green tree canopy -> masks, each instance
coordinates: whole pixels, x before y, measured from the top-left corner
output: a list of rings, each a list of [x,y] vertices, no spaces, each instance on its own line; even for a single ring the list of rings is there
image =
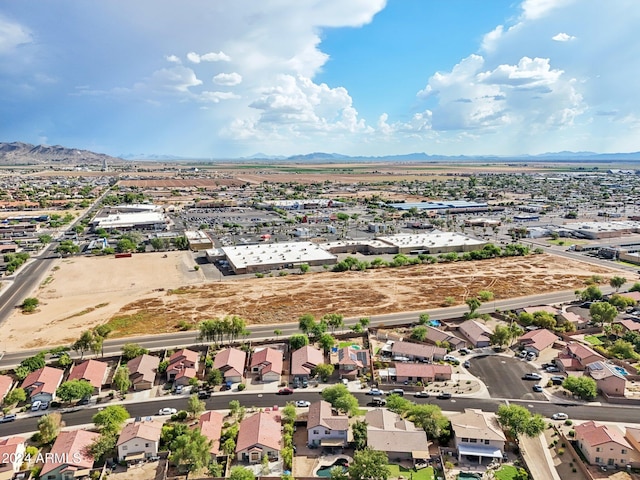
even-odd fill
[[[615,319],[618,314],[617,310],[614,306],[609,303],[605,302],[595,302],[591,304],[589,311],[592,319],[595,323],[603,324],[606,323],[611,323]]]
[[[331,364],[318,364],[312,371],[313,375],[317,375],[319,377],[325,382],[333,373],[335,367]]]
[[[192,429],[179,436],[172,442],[170,460],[177,465],[179,471],[186,472],[186,479],[191,472],[201,469],[208,465],[211,460],[210,451],[212,443],[209,439],[202,434],[199,429]]]
[[[6,395],[3,402],[5,406],[10,406],[22,402],[26,401],[27,397],[26,391],[22,388],[14,388],[10,393]]]
[[[543,417],[538,414],[532,415],[528,409],[519,405],[512,404],[510,405],[502,405],[498,408],[497,415],[499,423],[511,436],[515,438],[522,434],[531,437],[537,436],[544,430],[545,424]]]
[[[329,353],[330,349],[336,344],[336,340],[335,339],[331,334],[325,333],[323,333],[317,340],[319,345],[322,349],[325,355]]]
[[[388,464],[388,457],[386,453],[381,451],[377,451],[367,448],[361,450],[355,451],[353,461],[348,468],[348,472],[350,480],[387,480],[390,475]]]
[[[427,330],[426,326],[422,325],[421,325],[414,327],[411,333],[410,338],[420,341],[424,341],[427,337],[428,330]]]
[[[43,416],[38,419],[37,425],[39,436],[39,440],[42,445],[44,445],[52,443],[58,435],[63,425],[62,418],[60,413],[55,412]]]
[[[94,424],[99,428],[101,432],[117,434],[121,429],[125,422],[129,417],[129,413],[126,408],[120,405],[111,405],[96,413],[92,419]]]
[[[189,397],[187,411],[193,418],[199,417],[206,409],[205,402],[199,399],[197,394],[194,394]]]
[[[306,335],[300,334],[293,334],[289,339],[290,346],[292,350],[296,350],[305,346],[309,344],[309,339]]]
[[[234,466],[231,470],[229,478],[232,480],[256,480],[254,473],[250,470],[241,466]]]
[[[424,429],[427,434],[428,438],[436,438],[449,435],[450,423],[447,417],[442,412],[439,406],[431,404],[416,404],[411,407],[408,412],[408,416],[415,424],[417,426]]]
[[[149,351],[136,343],[125,343],[122,349],[122,354],[125,360],[127,361],[137,357],[141,355],[149,353]]]
[[[591,400],[595,398],[597,393],[597,389],[595,380],[589,377],[584,376],[580,377],[570,376],[563,381],[563,387],[572,393],[572,394],[577,396],[584,400]]]
[[[603,295],[601,290],[595,285],[589,285],[586,289],[580,292],[580,297],[582,301],[594,301],[601,300]]]
[[[93,392],[93,387],[87,380],[81,379],[76,380],[70,380],[63,383],[56,389],[56,395],[64,402],[69,402],[90,396]]]
[[[131,385],[130,374],[129,370],[126,364],[119,367],[114,375],[112,382],[114,386],[119,392],[123,394],[127,392]]]
[[[611,278],[609,283],[611,287],[615,289],[617,293],[617,291],[627,282],[627,279],[623,277],[617,276],[615,276]]]

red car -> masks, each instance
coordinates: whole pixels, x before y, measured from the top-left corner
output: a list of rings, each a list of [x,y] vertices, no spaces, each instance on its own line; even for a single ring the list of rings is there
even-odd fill
[[[278,394],[283,395],[289,395],[294,393],[294,391],[292,389],[288,388],[283,388],[278,391]]]

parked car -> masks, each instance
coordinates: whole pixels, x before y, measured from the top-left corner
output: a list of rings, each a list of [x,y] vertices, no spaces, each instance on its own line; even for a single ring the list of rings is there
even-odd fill
[[[301,408],[310,406],[310,402],[308,401],[303,400],[299,400],[295,402],[296,407],[301,407]]]
[[[309,385],[308,380],[307,378],[303,378],[302,381],[302,388],[308,388]]]
[[[198,392],[198,398],[201,399],[207,399],[211,397],[211,392],[204,390]]]
[[[162,416],[163,415],[173,415],[177,413],[177,409],[176,408],[166,407],[159,410],[158,415]]]
[[[50,404],[49,403],[48,401],[43,401],[41,404],[39,409],[42,410],[46,410],[48,409]]]
[[[459,359],[452,355],[446,354],[448,355],[444,355],[443,360],[447,362],[459,362]]]
[[[341,378],[342,385],[343,383],[346,387],[348,385],[349,381],[348,379],[344,378],[342,380]]]
[[[450,399],[452,398],[452,394],[447,392],[440,392],[442,393],[438,394],[437,399]]]
[[[292,389],[288,388],[283,388],[278,391],[279,396],[280,395],[290,395],[294,393]]]
[[[183,386],[181,385],[177,385],[175,388],[174,393],[177,394],[182,394],[183,392]]]
[[[541,385],[537,384],[533,386],[533,391],[536,392],[540,393],[543,392],[543,387]]]
[[[527,355],[527,351],[523,350],[520,352],[519,352],[518,356],[521,358],[525,358]]]
[[[470,368],[470,361],[468,360],[466,360],[463,364],[464,367],[466,368]]]
[[[429,398],[429,393],[425,391],[422,391],[414,393],[414,397],[419,398]]]
[[[524,380],[541,380],[542,378],[542,376],[534,372],[535,373],[527,373],[521,378]]]
[[[369,404],[373,406],[385,406],[386,404],[386,400],[379,397],[374,397],[370,403]]]
[[[565,413],[554,413],[551,418],[554,420],[566,420],[569,418],[567,414]]]
[[[533,352],[528,352],[525,358],[529,361],[533,360],[538,356]]]
[[[5,423],[12,422],[16,420],[17,416],[16,414],[7,414],[0,418],[0,423]]]
[[[560,372],[560,369],[558,367],[554,366],[550,366],[546,368],[546,371],[550,373],[555,373]]]
[[[404,396],[404,390],[399,388],[395,388],[397,389],[393,389],[388,392],[387,391],[387,395],[393,395]]]
[[[76,405],[80,406],[84,405],[88,405],[90,401],[90,397],[88,396],[86,397],[84,397],[77,402]]]
[[[469,349],[465,348],[461,348],[457,351],[459,351],[460,355],[466,355],[472,352]]]
[[[382,390],[375,388],[373,388],[366,392],[367,395],[373,395],[377,396],[380,395],[384,395],[384,393]]]
[[[554,385],[560,385],[564,382],[565,378],[562,376],[552,376],[550,379]]]
[[[37,411],[39,410],[42,403],[41,401],[37,400],[33,402],[31,406],[31,411]]]

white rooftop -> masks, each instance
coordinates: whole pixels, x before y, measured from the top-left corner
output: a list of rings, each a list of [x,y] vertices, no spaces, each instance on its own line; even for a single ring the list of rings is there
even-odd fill
[[[256,265],[277,265],[290,263],[297,264],[314,261],[330,261],[335,259],[335,256],[317,245],[310,242],[292,242],[288,243],[266,243],[254,245],[232,246],[222,248],[227,257],[228,261],[238,269]]]
[[[609,222],[578,222],[563,224],[561,228],[568,230],[578,230],[576,231],[585,230],[600,232],[626,230],[640,230],[640,222],[634,221],[611,221]]]
[[[125,213],[111,214],[102,218],[96,218],[99,227],[104,228],[112,228],[159,223],[166,223],[166,218],[164,214],[160,212],[133,212],[131,213]]]
[[[449,246],[470,245],[475,245],[479,246],[485,244],[486,242],[467,236],[452,232],[445,232],[436,230],[428,233],[410,234],[401,234],[377,237],[380,241],[403,248],[413,248],[426,247],[433,248]]]

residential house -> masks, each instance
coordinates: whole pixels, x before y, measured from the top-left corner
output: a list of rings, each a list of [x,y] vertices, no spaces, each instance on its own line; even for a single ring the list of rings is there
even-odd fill
[[[617,366],[607,362],[602,361],[598,361],[587,365],[586,370],[587,374],[593,378],[596,382],[597,390],[609,396],[617,396],[622,397],[625,395],[626,379]]]
[[[558,316],[559,320],[573,324],[577,330],[587,328],[590,320],[583,317],[577,313],[569,311],[561,312]]]
[[[395,364],[396,376],[396,382],[422,382],[422,383],[438,381],[446,381],[451,380],[452,372],[452,367],[449,365],[414,363],[399,362]]]
[[[615,426],[603,425],[599,425],[592,421],[588,421],[574,427],[575,433],[575,439],[586,460],[589,464],[613,467],[617,466],[624,467],[629,464],[633,467],[640,465],[640,454],[627,440],[619,429]]]
[[[211,441],[212,445],[210,451],[213,460],[222,455],[222,451],[220,449],[220,439],[224,417],[225,416],[215,411],[208,411],[200,415],[198,425],[201,434]]]
[[[262,458],[266,455],[270,461],[275,461],[279,459],[279,453],[282,446],[282,435],[280,417],[278,412],[260,412],[244,419],[240,424],[236,447],[237,460],[253,464],[261,462]]]
[[[535,353],[538,357],[543,352],[552,347],[558,339],[557,335],[546,329],[538,329],[536,330],[528,331],[519,338],[519,346],[526,351]]]
[[[17,437],[10,437],[0,440],[0,480],[9,480],[13,478],[14,474],[19,471],[25,457],[25,438],[16,436]]]
[[[38,400],[49,402],[54,399],[56,390],[62,382],[64,371],[54,368],[46,366],[30,373],[23,381],[21,387],[26,390],[30,402],[32,403]]]
[[[395,341],[391,347],[391,353],[394,359],[399,360],[404,359],[414,361],[427,361],[442,360],[447,353],[447,349],[430,344],[415,343],[402,341]]]
[[[4,375],[0,375],[0,403],[1,403],[9,392],[10,392],[13,385],[13,380],[10,376]]]
[[[154,385],[157,371],[160,361],[158,357],[145,354],[143,354],[127,362],[127,367],[129,371],[129,377],[131,381],[133,390],[137,391],[142,390],[151,389]]]
[[[338,360],[339,374],[341,378],[349,378],[353,379],[365,373],[366,369],[370,367],[370,361],[369,352],[364,349],[357,349],[352,346],[347,346],[338,350]]]
[[[479,458],[479,464],[486,458],[491,459],[502,459],[506,441],[506,436],[499,425],[495,414],[477,409],[465,409],[464,412],[450,416],[451,423],[454,436],[455,444],[458,454],[458,461],[461,461],[463,456],[474,457]]]
[[[423,429],[416,427],[414,423],[404,419],[399,415],[388,410],[378,408],[367,412],[365,418],[367,425],[367,446],[373,450],[386,452],[390,458],[412,459],[416,460],[429,458],[429,452],[428,441],[426,433]]]
[[[69,375],[68,380],[86,380],[94,387],[94,394],[99,394],[103,385],[107,379],[109,369],[106,363],[92,359],[89,359],[73,367]]]
[[[623,328],[623,332],[640,332],[640,321],[636,321],[632,319],[624,319],[619,321],[615,322],[621,324]]]
[[[435,344],[440,345],[445,343],[448,343],[452,350],[456,350],[467,347],[467,342],[463,339],[455,335],[450,332],[442,330],[432,326],[426,326],[427,330],[427,335],[425,341]]]
[[[241,350],[233,348],[228,348],[223,350],[222,350],[216,354],[213,367],[221,371],[224,377],[225,381],[236,383],[242,381],[246,359],[246,353]]]
[[[127,423],[121,432],[116,443],[118,457],[118,461],[134,462],[143,460],[157,456],[161,437],[162,425],[160,422],[150,421],[137,421],[132,423]]]
[[[169,359],[166,373],[168,381],[173,381],[177,384],[182,385],[188,385],[192,378],[197,378],[197,374],[199,359],[199,355],[197,352],[187,349],[181,349],[172,354]]]
[[[564,348],[558,355],[555,361],[556,365],[563,371],[567,372],[572,371],[584,371],[588,365],[594,362],[604,360],[603,356],[599,354],[589,347],[580,343],[570,342]]]
[[[324,356],[322,351],[312,346],[308,345],[292,352],[290,368],[290,373],[294,378],[297,377],[300,379],[308,378],[311,376],[314,369],[317,365],[324,364]]]
[[[76,430],[74,431],[64,431],[60,432],[53,445],[50,452],[52,455],[49,461],[45,462],[40,473],[40,480],[71,480],[81,478],[88,477],[95,461],[88,448],[101,436],[95,432],[91,432],[84,430]]]
[[[250,368],[252,373],[257,373],[263,382],[279,382],[283,368],[283,355],[281,351],[267,347],[254,352],[251,358]]]
[[[635,450],[640,452],[640,428],[636,427],[626,427],[625,437],[629,443]]]
[[[327,447],[346,447],[348,439],[349,423],[347,415],[339,414],[333,410],[331,404],[323,400],[321,400],[311,404],[309,408],[307,423],[308,444],[311,445]]]
[[[491,337],[493,333],[490,329],[480,322],[475,320],[470,319],[459,325],[459,333],[475,348],[480,348],[489,347],[491,344]]]

